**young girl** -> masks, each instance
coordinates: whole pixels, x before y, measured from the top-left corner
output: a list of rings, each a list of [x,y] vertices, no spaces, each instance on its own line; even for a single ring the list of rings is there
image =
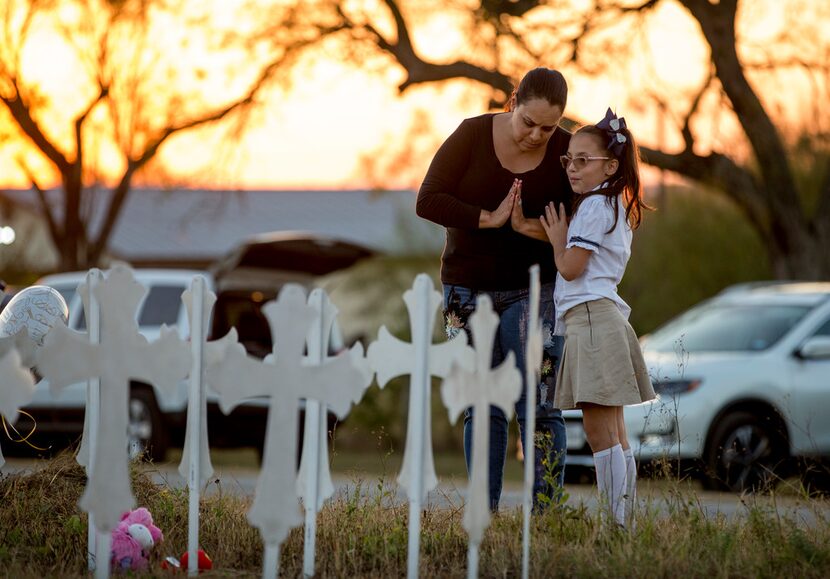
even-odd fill
[[[629,258],[633,230],[639,226],[644,207],[638,164],[638,150],[623,118],[617,118],[609,108],[602,122],[580,128],[571,138],[567,154],[560,158],[576,196],[571,221],[568,226],[564,207],[549,204],[540,220],[553,247],[558,274],[554,298],[557,315],[557,333],[561,333],[564,324],[565,345],[553,406],[563,409],[581,408],[584,427],[595,461],[598,489],[618,524],[625,526],[636,489],[636,463],[628,442],[623,417],[623,406],[640,403],[655,397],[636,334],[627,321],[631,309],[617,294],[617,285],[622,278]]]

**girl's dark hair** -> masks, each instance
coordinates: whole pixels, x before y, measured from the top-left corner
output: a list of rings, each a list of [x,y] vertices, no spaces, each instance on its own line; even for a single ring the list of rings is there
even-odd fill
[[[538,67],[530,71],[523,77],[518,86],[514,90],[507,104],[506,110],[510,111],[516,106],[534,99],[543,99],[555,106],[559,106],[564,113],[567,100],[568,87],[565,78],[559,71],[542,67]]]
[[[586,125],[577,130],[573,135],[582,134],[589,135],[596,139],[606,150],[607,154],[618,160],[619,165],[617,170],[607,181],[607,186],[585,194],[575,196],[573,210],[574,215],[583,200],[592,195],[604,195],[615,211],[615,221],[607,233],[613,231],[617,224],[619,214],[617,210],[620,196],[623,200],[626,220],[632,229],[638,228],[641,222],[643,210],[653,210],[643,200],[643,190],[639,174],[639,150],[630,131],[627,127],[621,128],[618,132],[627,137],[621,155],[615,155],[612,150],[607,148],[610,136],[607,131],[594,125]]]

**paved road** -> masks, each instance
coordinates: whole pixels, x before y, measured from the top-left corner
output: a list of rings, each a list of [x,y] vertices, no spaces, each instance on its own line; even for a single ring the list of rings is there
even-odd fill
[[[792,520],[807,526],[830,523],[830,502],[823,500],[809,500],[794,496],[756,496],[704,491],[692,484],[672,485],[668,483],[640,480],[638,503],[666,514],[673,509],[688,507],[698,509],[708,517],[724,516],[730,518],[745,516],[754,508]],[[251,496],[254,492],[259,471],[249,467],[218,467],[207,487],[207,492],[231,492]],[[445,508],[450,505],[459,506],[464,504],[467,482],[464,478],[440,481],[439,488],[428,495],[426,507]],[[378,477],[374,474],[334,474],[334,480],[337,494],[352,494],[359,485],[363,494],[378,493]],[[592,485],[565,485],[569,496],[568,503],[574,507],[585,505],[589,510],[597,507],[596,488]],[[176,464],[164,464],[147,467],[153,479],[176,487],[185,486],[187,482],[179,475]],[[514,483],[505,485],[501,503],[503,509],[520,508],[522,501],[521,486]],[[30,471],[39,466],[37,461],[9,457],[2,472],[11,473]],[[385,487],[391,500],[405,502],[406,498],[394,481],[390,480]]]

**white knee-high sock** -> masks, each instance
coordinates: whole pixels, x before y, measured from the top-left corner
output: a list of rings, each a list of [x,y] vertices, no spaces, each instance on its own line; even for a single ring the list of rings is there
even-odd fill
[[[633,449],[629,448],[623,451],[626,463],[626,488],[625,513],[626,521],[630,522],[632,514],[636,505],[637,466],[633,451]]]
[[[625,504],[624,497],[626,486],[626,461],[621,445],[617,444],[611,448],[600,451],[593,454],[597,476],[597,483],[601,501],[605,501],[615,521],[621,525],[625,526]]]

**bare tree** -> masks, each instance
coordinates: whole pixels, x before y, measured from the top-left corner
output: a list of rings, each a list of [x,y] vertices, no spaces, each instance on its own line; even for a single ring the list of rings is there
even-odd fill
[[[160,149],[172,136],[222,121],[241,120],[264,88],[292,58],[292,46],[270,55],[268,60],[255,58],[253,50],[246,54],[228,29],[209,14],[196,15],[201,3],[182,0],[0,0],[0,101],[14,131],[3,138],[2,146],[17,145],[19,163],[37,193],[40,209],[60,256],[60,270],[86,268],[99,263],[135,180],[151,167],[154,173],[164,168],[155,163]],[[62,39],[61,49],[75,72],[67,86],[51,91],[29,61],[34,53],[44,55],[43,39]],[[46,190],[55,179],[60,181],[61,203],[53,203]],[[209,58],[226,63],[225,67],[204,64]],[[96,194],[106,187],[110,195]]]
[[[735,201],[764,243],[775,275],[780,278],[827,279],[830,275],[830,183],[827,113],[821,116],[830,92],[830,38],[821,32],[830,24],[830,6],[802,0],[782,0],[784,18],[790,18],[780,35],[763,46],[752,46],[739,27],[750,0],[595,0],[577,3],[564,0],[480,0],[472,11],[469,2],[426,0],[382,0],[362,3],[333,0],[302,1],[287,20],[282,16],[293,9],[281,5],[282,14],[271,22],[340,38],[339,53],[363,65],[402,68],[404,77],[398,88],[402,92],[416,85],[465,77],[490,88],[493,107],[505,101],[521,71],[539,64],[561,68],[572,67],[593,75],[607,75],[624,60],[648,60],[648,55],[631,47],[643,46],[649,18],[668,3],[680,7],[701,32],[712,68],[697,88],[679,95],[661,86],[644,86],[641,98],[664,110],[675,123],[677,146],[642,147],[645,162],[704,184]],[[454,60],[434,61],[421,56],[429,38],[421,39],[421,51],[416,40],[419,25],[435,10],[452,19],[466,40]],[[795,75],[813,89],[803,118],[808,121],[795,129],[778,112],[774,91],[761,92],[758,86],[780,86]],[[736,137],[726,143],[711,139],[703,124],[723,120],[736,126]]]

